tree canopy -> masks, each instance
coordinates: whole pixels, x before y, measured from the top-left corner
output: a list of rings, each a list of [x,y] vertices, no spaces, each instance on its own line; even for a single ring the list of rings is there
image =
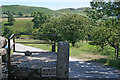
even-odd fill
[[[73,46],[75,46],[75,42],[76,42],[78,41],[86,38],[87,35],[88,37],[89,31],[89,26],[90,24],[89,19],[83,16],[76,14],[65,14],[58,18],[50,18],[52,19],[42,25],[41,27],[36,30],[35,29],[35,33],[39,33],[37,32],[44,34],[57,34],[57,40],[62,40],[71,42]],[[50,40],[52,39],[50,38],[49,38]]]
[[[40,28],[42,24],[44,24],[47,20],[48,18],[46,17],[48,16],[41,12],[34,12],[30,15],[34,18],[32,21],[34,24],[33,28],[36,29]]]
[[[8,14],[8,21],[10,26],[13,25],[14,25],[15,20],[11,12],[6,13]]]
[[[92,37],[92,44],[100,45],[103,50],[103,47],[108,44],[113,47],[115,48],[115,43],[114,39],[116,35],[119,35],[119,24],[118,26],[119,21],[120,21],[118,16],[120,15],[119,12],[120,14],[120,1],[118,2],[112,1],[114,2],[109,1],[107,2],[103,1],[99,2],[98,0],[94,0],[89,4],[91,5],[91,9],[88,10],[87,8],[85,11],[86,12],[88,17],[91,18],[93,27],[91,35]]]

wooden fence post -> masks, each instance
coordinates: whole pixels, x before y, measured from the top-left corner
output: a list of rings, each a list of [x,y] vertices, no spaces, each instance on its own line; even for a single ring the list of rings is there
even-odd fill
[[[52,52],[55,52],[55,44],[52,44]]]
[[[7,64],[8,68],[8,80],[10,80],[11,76],[10,75],[11,71],[10,73],[10,65],[11,61],[10,54],[11,53],[10,46],[10,39],[8,39],[8,60]]]
[[[10,39],[8,39],[8,64],[9,66],[11,61],[10,60],[10,52],[11,54],[10,45]]]
[[[13,38],[13,45],[14,43],[13,48],[13,52],[15,52],[15,35]]]
[[[69,76],[69,43],[67,42],[58,42],[58,46],[57,59],[56,71],[56,75],[57,79],[62,80],[67,80]]]

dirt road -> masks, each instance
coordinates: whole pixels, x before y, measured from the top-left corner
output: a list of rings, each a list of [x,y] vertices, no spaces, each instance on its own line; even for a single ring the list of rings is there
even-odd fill
[[[83,61],[83,60],[70,57],[69,60],[69,77],[72,78],[120,78],[119,73],[120,72],[116,69],[104,66],[104,65],[96,63],[89,61]],[[31,51],[35,51],[37,54],[37,51],[42,52],[48,52],[47,55],[42,56],[44,57],[40,56],[42,58],[47,59],[49,59],[45,61],[49,62],[49,60],[53,60],[56,61],[57,54],[56,56],[55,52],[54,54],[49,54],[49,52],[44,50],[28,46],[27,46],[20,44],[16,43],[16,50],[19,51],[24,51],[28,50]],[[35,59],[39,58],[39,56],[35,55],[36,56],[38,57]],[[16,54],[20,54],[18,53],[13,53]],[[37,66],[37,63],[33,63],[36,64]],[[55,61],[54,64],[55,66]],[[27,59],[29,59],[28,57]]]

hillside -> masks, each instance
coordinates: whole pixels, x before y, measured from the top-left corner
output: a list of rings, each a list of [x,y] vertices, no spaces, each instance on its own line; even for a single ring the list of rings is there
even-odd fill
[[[56,12],[47,8],[41,7],[33,7],[27,6],[13,5],[3,5],[2,8],[2,12],[7,12],[8,11],[16,13],[14,14],[19,14],[17,13],[21,12],[25,15],[26,14],[31,14],[33,12],[43,12],[47,14],[52,14],[56,13]]]
[[[41,12],[51,15],[56,15],[68,13],[75,13],[83,15],[85,13],[83,12],[85,8],[86,7],[82,8],[75,9],[73,8],[69,8],[57,10],[52,10],[47,8],[41,7],[34,7],[28,6],[14,5],[3,5],[2,7],[2,11],[3,13],[9,11],[14,13],[15,14],[19,14],[17,13],[22,12],[23,15],[29,15],[33,12]]]
[[[67,13],[84,13],[84,11],[86,8],[90,8],[88,7],[83,7],[81,8],[76,8],[78,9],[72,8],[67,8],[58,10],[56,11]]]
[[[88,7],[84,7],[82,8],[76,8],[78,9],[72,8],[68,8],[57,10],[58,12],[67,13],[76,13],[81,15],[85,15],[84,10]]]

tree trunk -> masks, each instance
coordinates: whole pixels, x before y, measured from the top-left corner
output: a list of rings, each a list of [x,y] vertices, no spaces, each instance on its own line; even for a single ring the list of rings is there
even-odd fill
[[[111,47],[115,48],[115,46],[114,42],[115,41],[111,42],[108,40],[107,40],[109,44]]]
[[[103,52],[104,49],[104,46],[101,46]]]
[[[86,38],[86,44],[88,44],[88,40]]]
[[[75,42],[72,42],[72,46],[75,46]]]

